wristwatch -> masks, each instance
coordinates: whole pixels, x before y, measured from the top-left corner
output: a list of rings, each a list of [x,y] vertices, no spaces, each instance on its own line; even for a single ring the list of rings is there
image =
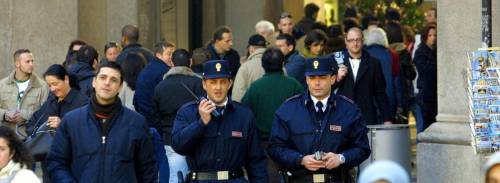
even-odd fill
[[[340,160],[340,164],[344,164],[345,162],[345,158],[343,154],[338,154]]]

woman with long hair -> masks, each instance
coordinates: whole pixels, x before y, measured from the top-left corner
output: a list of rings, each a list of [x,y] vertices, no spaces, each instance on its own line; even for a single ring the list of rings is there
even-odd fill
[[[424,130],[434,122],[436,121],[437,109],[437,51],[436,46],[437,34],[437,30],[436,25],[430,24],[423,30],[421,38],[421,43],[415,53],[414,62],[416,66],[418,74],[417,85],[419,92],[417,96],[417,100],[422,109],[423,116],[424,120],[422,125],[417,123],[417,131],[420,132]]]
[[[142,70],[145,66],[147,61],[143,54],[136,52],[131,52],[126,56],[124,61],[121,66],[124,74],[124,80],[122,88],[120,92],[119,91],[119,96],[121,100],[123,105],[135,111],[135,108],[133,104],[133,99],[135,92],[136,82],[139,75]]]

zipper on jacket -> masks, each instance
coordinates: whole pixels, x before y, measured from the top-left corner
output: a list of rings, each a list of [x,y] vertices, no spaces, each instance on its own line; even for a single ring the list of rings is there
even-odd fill
[[[100,166],[101,168],[100,173],[99,171],[101,181],[99,181],[103,183],[105,182],[105,178],[104,176],[105,174],[104,169],[105,165],[105,161],[106,153],[105,155],[106,149],[106,135],[107,133],[104,128],[103,130],[101,127],[101,161]],[[102,119],[102,123],[106,123],[109,121],[106,119]]]

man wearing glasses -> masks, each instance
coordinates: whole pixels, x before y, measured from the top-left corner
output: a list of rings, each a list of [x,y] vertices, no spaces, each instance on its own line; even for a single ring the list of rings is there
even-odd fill
[[[366,125],[374,125],[383,123],[386,124],[391,124],[391,117],[388,110],[388,98],[385,92],[386,85],[380,63],[377,59],[369,55],[369,53],[363,49],[363,37],[362,30],[356,26],[347,31],[345,40],[346,48],[343,52],[338,52],[332,55],[337,63],[345,65],[348,70],[348,74],[339,84],[339,89],[337,94],[346,96],[354,100],[359,107],[363,116],[366,121]],[[377,108],[375,107],[375,103],[382,116],[382,120],[377,117]]]

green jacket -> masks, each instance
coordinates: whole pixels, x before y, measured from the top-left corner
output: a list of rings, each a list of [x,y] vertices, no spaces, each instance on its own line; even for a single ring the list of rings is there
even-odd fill
[[[274,113],[285,100],[295,95],[303,93],[304,89],[300,83],[291,77],[285,76],[283,72],[275,72],[273,73],[267,73],[261,78],[252,83],[242,99],[242,103],[251,108],[256,118],[256,123],[263,139],[267,139],[274,119]]]

